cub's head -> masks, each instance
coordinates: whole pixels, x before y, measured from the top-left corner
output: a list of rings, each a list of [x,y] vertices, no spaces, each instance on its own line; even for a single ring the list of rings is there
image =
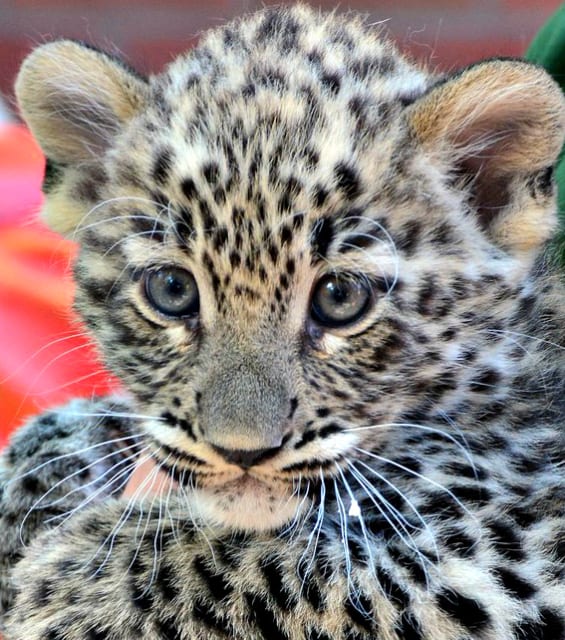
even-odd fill
[[[299,8],[261,13],[215,31],[161,74],[146,80],[109,55],[67,40],[38,47],[24,63],[16,86],[22,113],[47,156],[45,216],[49,223],[81,244],[76,267],[78,309],[111,370],[121,379],[146,419],[142,425],[153,454],[189,493],[196,513],[210,522],[242,529],[272,529],[293,520],[328,482],[375,465],[380,453],[403,453],[404,427],[481,429],[479,417],[504,398],[535,353],[518,349],[508,331],[521,331],[525,308],[536,296],[531,267],[555,225],[551,169],[563,141],[565,122],[562,93],[541,69],[519,61],[493,60],[439,80],[405,61],[388,42],[358,21]]]

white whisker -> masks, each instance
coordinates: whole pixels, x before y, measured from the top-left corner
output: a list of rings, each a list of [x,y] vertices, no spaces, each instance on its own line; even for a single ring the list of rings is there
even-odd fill
[[[469,510],[453,492],[439,483],[423,475],[418,472],[390,459],[368,451],[367,450],[355,447],[355,450],[377,460],[400,469],[409,474],[419,478],[444,492],[451,497],[454,501],[470,518],[475,519],[474,515]]]
[[[133,435],[117,438],[90,445],[81,449],[56,456],[36,466],[22,474],[15,476],[8,481],[5,486],[7,487],[14,483],[19,481],[28,476],[36,473],[47,466],[63,459],[79,455],[93,450],[94,449],[129,440],[142,438],[144,434],[133,434]],[[109,414],[101,414],[105,416]]]
[[[372,547],[366,527],[363,514],[360,510],[358,514],[351,515],[351,508],[350,511],[350,517],[358,518],[365,543],[365,547],[369,558],[368,567],[370,572],[374,575],[375,569],[375,560],[373,554]],[[338,466],[339,473],[343,484],[347,492],[352,503],[358,505],[357,500],[341,468]],[[349,463],[348,466],[351,467],[353,463]]]
[[[98,566],[93,575],[94,576],[98,575],[103,569],[111,555],[115,541],[117,535],[128,519],[133,509],[138,491],[145,483],[144,481],[129,500],[121,516],[108,535],[87,563],[87,565],[94,561],[94,560],[106,545],[110,541],[108,550],[101,564]],[[151,490],[157,475],[158,469],[156,466],[150,473],[148,477],[153,477],[153,481],[150,490]],[[152,454],[149,454],[138,461],[139,466],[152,458]]]
[[[447,432],[440,429],[424,425],[420,425],[416,423],[385,423],[358,427],[351,427],[344,430],[346,432],[355,432],[368,431],[378,429],[403,428],[419,429],[425,432],[434,433],[440,435],[454,444],[460,449],[470,465],[474,466],[474,463],[468,449],[452,435]]]
[[[126,467],[114,475],[101,486],[78,505],[69,511],[49,519],[44,522],[48,523],[61,518],[65,518],[54,528],[56,529],[60,528],[78,512],[83,509],[91,503],[112,484],[116,484],[115,488],[107,495],[112,496],[122,491],[129,481],[131,474],[137,463],[137,457],[132,456],[118,463],[109,469],[113,471],[117,467],[126,463]]]
[[[306,566],[305,575],[308,575],[311,571],[316,555],[316,551],[318,547],[319,539],[325,515],[325,503],[326,491],[325,480],[321,468],[319,472],[320,480],[320,497],[318,507],[318,512],[315,524],[307,538],[307,543],[299,562],[299,566],[303,565],[305,557],[308,555],[311,545],[313,545],[312,551],[310,554],[310,559]],[[303,589],[304,585],[303,583],[301,586],[301,594]]]
[[[436,559],[439,560],[439,551],[434,533],[419,511],[413,503],[396,485],[386,478],[386,476],[380,473],[361,460],[356,460],[355,463],[351,462],[349,464],[353,474],[360,474],[355,477],[359,480],[359,476],[367,483],[365,487],[374,489],[373,484],[359,471],[355,465],[359,464],[398,494],[408,506],[419,521],[431,539]],[[402,519],[405,524],[410,525],[404,516],[395,510]],[[382,495],[380,499],[384,498]]]
[[[95,461],[91,466],[92,466],[111,456],[133,449],[134,451],[134,455],[130,454],[124,459],[119,461],[101,473],[97,475],[89,482],[85,484],[81,484],[67,492],[64,496],[62,496],[51,502],[42,505],[43,508],[50,508],[64,501],[73,494],[79,491],[83,491],[94,484],[95,484],[114,469],[132,460],[135,460],[138,454],[138,444],[134,444],[122,448],[106,456]],[[142,451],[149,448],[146,446]]]
[[[344,504],[341,497],[337,483],[337,480],[334,476],[333,481],[335,494],[341,531],[341,539],[343,548],[347,579],[348,587],[348,592],[352,592],[351,585],[352,587],[351,576],[351,559],[348,546],[348,538],[347,515]]]

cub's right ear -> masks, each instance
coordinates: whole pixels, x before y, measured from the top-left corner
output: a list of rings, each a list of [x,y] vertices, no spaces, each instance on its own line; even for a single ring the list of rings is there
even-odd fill
[[[540,249],[553,235],[557,223],[550,168],[555,164],[565,139],[565,99],[560,88],[544,70],[523,60],[486,60],[465,69],[433,88],[407,108],[408,121],[415,138],[428,153],[441,157],[444,163],[452,166],[453,174],[466,179],[472,208],[477,222],[494,242],[510,251],[527,252]],[[535,189],[531,186],[539,183],[543,188]]]
[[[98,158],[111,143],[114,136],[125,123],[144,107],[148,92],[148,83],[111,56],[74,41],[61,40],[38,47],[24,61],[16,82],[16,95],[23,117],[48,158],[56,164],[69,165]]]

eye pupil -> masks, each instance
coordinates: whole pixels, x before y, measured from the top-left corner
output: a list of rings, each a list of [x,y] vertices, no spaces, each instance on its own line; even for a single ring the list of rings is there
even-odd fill
[[[166,276],[165,287],[166,293],[172,297],[178,297],[182,296],[185,290],[185,287],[182,281],[171,274]]]
[[[350,291],[339,283],[332,282],[328,282],[326,286],[328,294],[333,300],[336,305],[344,305],[351,296],[351,291]]]
[[[148,272],[145,277],[145,295],[149,303],[162,314],[171,317],[184,317],[196,314],[199,310],[199,297],[196,283],[192,273],[178,267],[163,267]]]
[[[319,324],[329,327],[345,326],[358,320],[364,315],[368,308],[371,300],[371,291],[367,283],[359,278],[349,275],[326,275],[319,281],[314,291],[312,301],[312,316]]]

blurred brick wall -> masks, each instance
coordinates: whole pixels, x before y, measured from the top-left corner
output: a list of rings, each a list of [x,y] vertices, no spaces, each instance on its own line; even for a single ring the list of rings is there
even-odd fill
[[[207,0],[203,3],[187,0],[0,0],[0,90],[10,101],[14,77],[22,58],[33,45],[62,36],[85,40],[102,48],[121,51],[132,65],[145,72],[158,70],[177,53],[193,45],[201,31],[224,22],[231,17],[272,3],[266,0]],[[338,6],[344,11],[350,8],[368,13],[371,21],[378,22],[385,20],[391,33],[403,49],[441,69],[454,69],[479,58],[498,55],[520,55],[543,22],[561,3],[557,0],[350,0],[317,0],[310,4],[327,8]]]

